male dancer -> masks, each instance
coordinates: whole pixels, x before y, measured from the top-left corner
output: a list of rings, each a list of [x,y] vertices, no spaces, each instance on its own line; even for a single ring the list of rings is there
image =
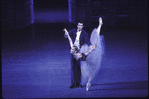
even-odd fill
[[[78,22],[77,29],[72,29],[69,33],[70,36],[72,40],[74,46],[76,46],[78,50],[79,52],[79,50],[84,43],[85,45],[85,43],[89,45],[91,49],[92,48],[94,47],[91,45],[89,37],[87,33],[82,29],[83,27],[83,22]],[[80,63],[80,59],[77,60],[74,55],[71,55],[71,84],[70,88],[73,89],[71,88],[81,87],[82,89],[82,85],[80,84],[81,82],[81,74]],[[65,28],[65,38],[67,38],[67,31]],[[72,48],[71,50],[73,50]]]

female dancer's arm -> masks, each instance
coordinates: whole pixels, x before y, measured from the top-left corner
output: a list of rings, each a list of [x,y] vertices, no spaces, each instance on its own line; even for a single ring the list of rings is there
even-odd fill
[[[74,55],[77,60],[82,57],[82,54],[80,53],[76,53],[76,51],[73,45],[72,40],[67,30],[66,29],[65,27],[63,31],[65,31],[65,35],[68,39],[70,44],[71,49],[71,53]]]
[[[70,37],[68,32],[66,28],[65,27],[63,31],[65,31],[65,34],[68,38],[70,44],[71,50],[73,47],[73,45],[71,37]]]
[[[96,42],[94,46],[90,48],[91,49],[87,52],[83,54],[87,55],[93,50],[94,50],[97,45],[96,46],[97,42]]]

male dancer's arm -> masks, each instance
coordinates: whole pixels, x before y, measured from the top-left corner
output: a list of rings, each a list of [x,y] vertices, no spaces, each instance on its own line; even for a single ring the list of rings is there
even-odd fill
[[[94,49],[94,47],[91,43],[88,35],[84,30],[85,34],[85,38],[84,36],[85,40],[85,43],[87,43],[90,49]]]

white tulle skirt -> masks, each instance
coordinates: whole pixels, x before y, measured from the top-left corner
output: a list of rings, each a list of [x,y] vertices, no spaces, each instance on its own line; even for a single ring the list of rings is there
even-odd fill
[[[98,72],[99,71],[101,62],[102,56],[104,53],[105,45],[104,41],[104,37],[103,35],[99,35],[96,30],[96,27],[92,32],[91,34],[90,41],[92,45],[96,45],[95,44],[97,41],[97,45],[95,49],[89,54],[88,55],[86,59],[86,61],[81,61],[81,67],[82,79],[82,83],[83,83],[87,82],[90,77],[93,79],[96,75]],[[83,53],[88,52],[89,50],[89,46],[86,44],[85,44],[81,47],[80,52]]]

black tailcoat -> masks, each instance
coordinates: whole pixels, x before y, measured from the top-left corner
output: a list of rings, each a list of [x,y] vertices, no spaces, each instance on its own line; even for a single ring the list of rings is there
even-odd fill
[[[71,56],[71,84],[74,84],[76,86],[80,84],[81,82],[81,73],[80,60],[76,60],[72,54]],[[87,43],[85,44],[91,45],[89,37],[87,33],[82,29],[79,40],[80,42],[80,48],[83,44]],[[77,29],[72,29],[69,33],[70,36],[72,40],[73,43],[73,45],[76,38]]]

